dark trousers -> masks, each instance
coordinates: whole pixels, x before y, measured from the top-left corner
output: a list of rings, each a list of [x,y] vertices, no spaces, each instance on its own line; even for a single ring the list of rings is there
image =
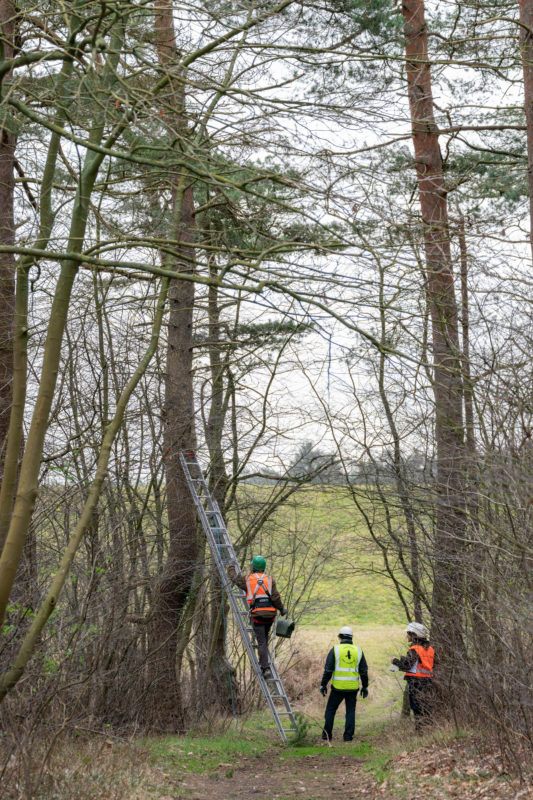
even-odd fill
[[[263,671],[269,666],[268,649],[268,639],[269,633],[274,621],[274,617],[270,620],[259,623],[252,619],[253,628],[258,644],[258,657],[261,668]]]
[[[357,690],[341,690],[331,687],[325,713],[325,721],[323,731],[323,738],[332,740],[332,733],[336,711],[344,699],[346,706],[346,713],[344,733],[344,741],[352,741],[355,727],[355,714],[357,694]]]
[[[429,678],[407,678],[410,707],[413,713],[415,722],[415,727],[418,729],[424,725],[431,722],[434,690],[433,681]]]

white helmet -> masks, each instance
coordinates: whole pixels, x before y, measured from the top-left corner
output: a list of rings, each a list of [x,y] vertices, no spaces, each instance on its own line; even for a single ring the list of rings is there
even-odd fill
[[[407,633],[413,633],[416,637],[421,639],[425,639],[429,638],[429,632],[427,628],[423,624],[416,622],[410,622],[405,629]]]
[[[353,633],[352,629],[348,626],[342,626],[338,633],[339,638],[340,637],[353,637]]]

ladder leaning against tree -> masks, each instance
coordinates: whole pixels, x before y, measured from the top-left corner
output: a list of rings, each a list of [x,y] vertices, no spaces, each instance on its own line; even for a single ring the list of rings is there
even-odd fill
[[[249,617],[249,611],[246,594],[232,583],[227,572],[227,567],[232,563],[237,563],[236,555],[217,502],[211,495],[195,452],[191,450],[180,451],[180,461],[213,557],[219,572],[222,586],[225,591],[253,670],[272,713],[281,737],[286,742],[289,735],[297,732],[297,723],[273,658],[269,651],[269,661],[272,677],[267,679],[262,674],[257,655],[257,643]]]

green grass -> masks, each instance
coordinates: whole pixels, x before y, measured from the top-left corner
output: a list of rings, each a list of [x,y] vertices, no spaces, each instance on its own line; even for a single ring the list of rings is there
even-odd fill
[[[210,737],[190,735],[184,736],[169,736],[162,738],[144,740],[144,744],[149,751],[154,761],[158,762],[163,761],[167,769],[172,767],[177,771],[184,771],[198,773],[212,772],[221,768],[231,769],[233,759],[246,756],[251,757],[262,758],[265,750],[265,744],[259,733],[253,738],[247,733],[243,735],[242,731],[238,733],[234,731]]]
[[[395,721],[372,720],[358,721],[356,728],[356,740],[350,744],[335,739],[331,746],[324,746],[317,741],[302,745],[282,745],[280,741],[270,736],[265,737],[261,729],[261,723],[267,714],[254,714],[236,735],[235,729],[212,737],[190,735],[183,737],[169,737],[145,740],[143,744],[148,751],[153,764],[169,773],[179,774],[196,773],[216,777],[223,775],[232,778],[235,762],[244,757],[259,759],[266,758],[286,763],[289,770],[302,768],[306,763],[305,759],[311,756],[317,757],[327,763],[330,759],[347,758],[358,760],[364,770],[370,772],[380,783],[390,777],[393,757],[403,751],[410,752],[419,749],[421,742],[414,734],[405,729],[398,716]],[[434,735],[430,734],[425,744],[429,744],[433,741],[448,745],[456,735],[453,731],[435,731]]]
[[[370,742],[364,740],[352,743],[340,743],[334,744],[330,747],[311,745],[294,747],[289,744],[284,752],[280,757],[280,760],[288,759],[301,758],[311,755],[317,755],[324,758],[329,758],[339,756],[348,756],[353,758],[364,759],[372,752],[372,746]]]
[[[224,774],[232,771],[235,761],[243,757],[260,759],[266,757],[273,757],[281,761],[293,761],[315,755],[326,760],[336,757],[349,757],[358,759],[371,766],[380,763],[380,726],[371,725],[365,726],[364,732],[358,731],[358,739],[352,743],[337,742],[328,747],[315,744],[283,746],[279,740],[263,736],[261,721],[265,721],[266,714],[255,714],[237,734],[234,730],[211,737],[188,735],[184,737],[168,737],[144,740],[143,744],[150,754],[150,760],[167,771],[171,770],[175,773],[191,773]],[[388,750],[385,755],[390,758]]]

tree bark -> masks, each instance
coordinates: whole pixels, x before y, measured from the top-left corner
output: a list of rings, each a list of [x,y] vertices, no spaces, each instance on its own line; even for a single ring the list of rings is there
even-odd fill
[[[209,489],[220,508],[224,512],[229,480],[226,469],[223,451],[223,435],[228,406],[224,375],[227,371],[227,365],[222,344],[222,336],[217,286],[213,283],[208,290],[208,346],[211,381],[210,405],[206,429],[206,442],[208,446],[210,458]],[[217,568],[213,564],[211,572],[210,633],[209,652],[205,669],[205,681],[207,694],[222,712],[230,712],[235,699],[231,687],[231,666],[225,657],[227,606],[224,592],[221,586]],[[210,261],[210,276],[216,278],[218,271],[213,257]]]
[[[169,314],[165,396],[164,443],[169,539],[168,556],[162,572],[155,584],[149,628],[149,654],[147,668],[147,684],[145,696],[146,722],[153,729],[180,731],[184,725],[182,702],[176,667],[179,622],[193,581],[199,548],[195,508],[179,460],[179,450],[195,448],[195,435],[192,354],[194,283],[177,279],[171,282],[169,293]],[[180,147],[187,136],[183,71],[176,68],[179,60],[171,4],[166,0],[154,0],[156,43],[160,65],[170,76],[162,110],[169,137]],[[173,209],[170,238],[179,241],[175,254],[166,258],[166,265],[177,273],[194,271],[194,249],[186,245],[195,241],[194,201],[193,188],[187,175],[177,173],[170,176],[173,194]]]
[[[414,151],[425,247],[427,292],[432,326],[433,386],[435,402],[435,424],[437,483],[434,581],[432,602],[433,636],[440,650],[441,676],[450,680],[462,652],[462,625],[461,614],[463,586],[461,562],[465,527],[465,512],[463,467],[465,455],[462,407],[462,368],[458,329],[458,313],[455,295],[448,220],[447,197],[437,128],[434,117],[427,34],[423,0],[403,0],[402,9],[406,42],[406,69]]]
[[[464,214],[459,210],[458,228],[460,252],[461,298],[462,359],[463,363],[463,379],[464,385],[463,389],[464,399],[466,445],[469,457],[473,458],[476,448],[474,426],[474,399],[472,385],[470,359],[470,332],[468,278],[468,254],[466,240]]]
[[[524,100],[527,134],[527,143],[528,179],[530,214],[530,244],[533,257],[533,0],[519,0],[520,39],[524,86]]]
[[[13,355],[13,335],[15,307],[14,293],[15,259],[14,254],[0,253],[0,483],[3,476],[3,470],[12,399]],[[12,114],[6,110],[0,129],[0,244],[10,246],[14,245],[15,235],[14,214],[15,152],[17,138]],[[0,0],[0,61],[13,58],[15,47],[16,19],[15,4],[10,0]],[[9,79],[9,73],[4,79],[3,92]]]

